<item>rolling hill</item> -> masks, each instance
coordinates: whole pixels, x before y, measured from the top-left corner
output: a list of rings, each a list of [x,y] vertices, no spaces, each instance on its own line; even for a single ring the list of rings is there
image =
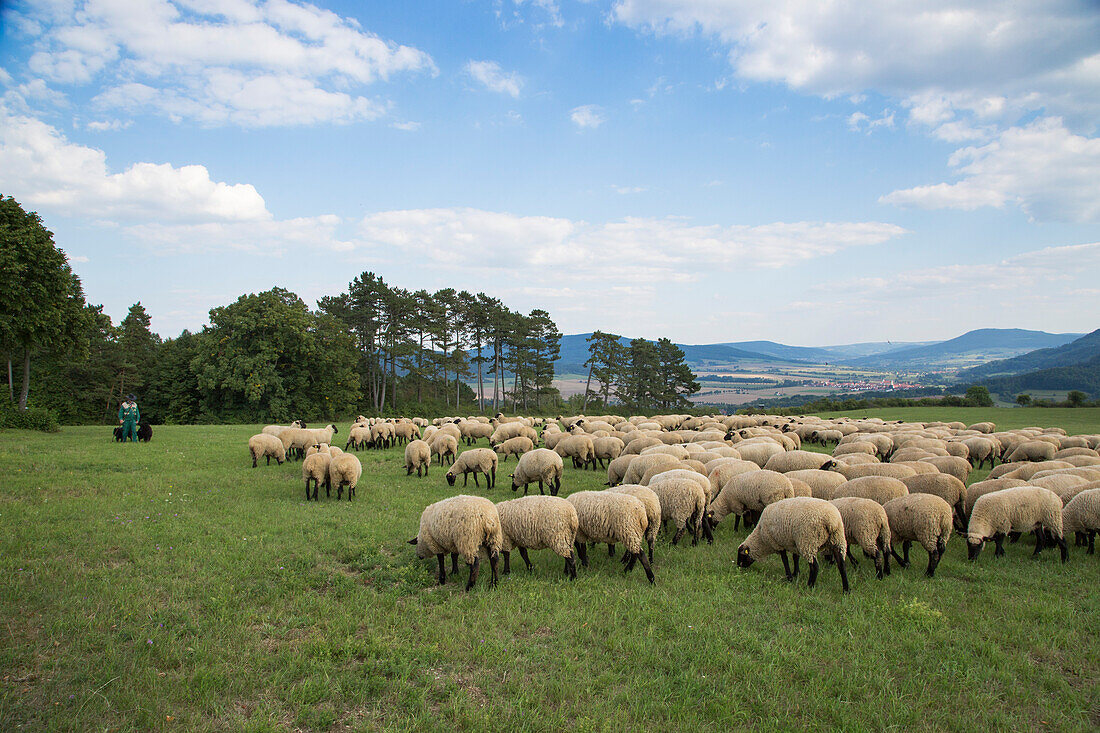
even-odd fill
[[[845,361],[845,365],[862,367],[892,369],[947,368],[954,366],[968,366],[974,363],[1015,356],[1038,349],[1060,347],[1079,338],[1082,334],[1058,334],[1020,329],[977,329],[949,340],[928,345],[903,348]]]
[[[746,350],[725,344],[688,345],[677,344],[685,352],[685,361],[694,368],[713,366],[723,366],[743,362],[776,362],[799,363],[799,360]],[[561,340],[559,358],[555,363],[555,372],[559,374],[581,374],[587,370],[583,365],[589,356],[587,340],[591,333],[564,335]],[[629,344],[630,339],[623,337],[619,340],[625,347]]]
[[[960,372],[959,378],[968,381],[978,381],[988,377],[1019,374],[1055,368],[1066,367],[1081,363],[1100,355],[1100,328],[1071,342],[1056,347],[1038,349],[1013,358],[994,361]]]

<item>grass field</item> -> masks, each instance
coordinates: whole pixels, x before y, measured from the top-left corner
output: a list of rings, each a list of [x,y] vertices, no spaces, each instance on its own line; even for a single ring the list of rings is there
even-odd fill
[[[599,551],[575,583],[564,579],[561,560],[545,551],[532,552],[532,574],[518,561],[496,589],[462,593],[466,569],[442,588],[435,585],[433,561],[416,561],[410,539],[425,504],[460,492],[447,486],[438,467],[427,480],[403,475],[401,449],[359,454],[365,470],[355,501],[305,503],[299,463],[251,469],[245,444],[256,426],[159,427],[149,445],[116,445],[105,428],[66,428],[60,435],[0,431],[0,616],[0,730],[290,730],[470,730],[866,729],[1014,729],[1095,730],[1100,724],[1100,559],[1073,547],[1066,566],[1051,551],[1032,561],[1027,543],[1009,545],[1006,559],[987,550],[976,564],[966,563],[964,543],[954,537],[934,581],[923,578],[924,553],[917,547],[913,567],[876,582],[870,561],[850,573],[852,593],[844,597],[835,570],[826,566],[815,590],[785,583],[776,556],[741,572],[732,562],[743,533],[724,522],[713,546],[658,543],[654,587]],[[1059,424],[1073,432],[1100,431],[1100,410],[958,410],[860,412],[909,419],[992,419],[1004,424]],[[563,492],[597,488],[606,476],[567,468]],[[466,492],[511,499],[506,469],[493,492],[469,486]]]

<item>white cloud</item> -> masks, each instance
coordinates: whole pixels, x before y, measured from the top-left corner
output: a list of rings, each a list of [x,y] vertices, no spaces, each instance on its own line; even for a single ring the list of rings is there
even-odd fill
[[[878,118],[872,118],[865,114],[858,111],[851,114],[847,120],[849,128],[855,131],[865,131],[868,135],[877,128],[883,127],[890,128],[894,128],[894,113],[890,110],[884,110]]]
[[[129,128],[132,124],[132,120],[123,121],[116,119],[111,120],[104,120],[88,122],[85,127],[90,130],[99,132],[104,131],[116,131]]]
[[[466,73],[491,91],[510,95],[514,98],[518,98],[524,83],[523,78],[515,72],[504,73],[501,69],[500,65],[492,61],[479,61],[469,60],[465,67]]]
[[[613,184],[611,187],[616,193],[624,195],[629,194],[641,193],[649,190],[645,187],[637,186],[621,186]]]
[[[29,62],[30,70],[51,81],[75,85],[95,84],[106,89],[95,100],[102,109],[148,109],[175,119],[195,119],[207,125],[234,124],[248,127],[371,120],[385,113],[389,104],[356,94],[357,88],[407,72],[437,72],[430,56],[418,49],[389,42],[359,28],[357,22],[327,10],[286,0],[217,2],[206,0],[90,0],[38,9],[49,28],[38,41]]]
[[[30,205],[51,208],[64,216],[88,216],[103,219],[190,221],[263,221],[271,218],[263,199],[252,185],[224,183],[212,180],[208,170],[202,165],[173,166],[169,164],[136,163],[118,174],[110,171],[103,151],[69,142],[58,130],[36,119],[5,114],[0,109],[0,188],[23,199]]]
[[[395,129],[409,132],[419,130],[421,126],[421,123],[414,121],[404,121],[402,122],[393,122],[390,126]]]
[[[75,256],[67,255],[67,258],[70,263],[86,263],[90,261],[87,256]]]
[[[577,127],[583,129],[593,129],[597,128],[605,122],[602,110],[598,105],[583,105],[573,109],[570,114],[570,118]]]
[[[1085,222],[1100,221],[1100,139],[1077,136],[1068,131],[1059,118],[1042,118],[1026,126],[1009,128],[985,146],[961,148],[951,156],[950,163],[963,178],[958,182],[927,185],[896,191],[880,198],[885,203],[932,209],[945,208],[971,210],[985,206],[1000,207],[1016,205],[1032,219]]]

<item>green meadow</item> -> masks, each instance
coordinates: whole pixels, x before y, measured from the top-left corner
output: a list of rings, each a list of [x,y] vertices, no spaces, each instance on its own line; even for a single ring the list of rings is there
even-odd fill
[[[652,587],[639,566],[630,575],[601,549],[573,583],[565,578],[559,557],[533,550],[531,573],[516,556],[512,573],[489,591],[487,565],[474,592],[463,593],[467,568],[438,587],[434,560],[418,560],[409,544],[424,505],[463,491],[501,500],[514,497],[507,475],[515,459],[502,466],[496,489],[448,487],[437,465],[425,479],[405,475],[401,448],[358,453],[365,469],[354,501],[305,502],[299,462],[252,469],[245,442],[258,426],[159,426],[150,444],[115,444],[107,427],[68,427],[58,434],[0,431],[0,730],[528,730],[951,729],[1096,730],[1100,723],[1100,559],[1070,545],[1070,562],[1062,565],[1053,551],[1033,560],[1026,538],[996,559],[990,549],[968,564],[964,542],[954,537],[934,580],[923,577],[924,551],[914,547],[914,565],[877,582],[869,560],[849,572],[853,591],[843,596],[836,570],[825,565],[815,589],[785,582],[778,556],[740,571],[732,561],[745,532],[723,522],[712,545],[658,543]],[[1058,425],[1072,432],[1100,432],[1100,410],[912,408],[851,413],[907,420],[995,420],[1000,426]],[[602,488],[606,473],[577,471],[567,464],[562,493]]]

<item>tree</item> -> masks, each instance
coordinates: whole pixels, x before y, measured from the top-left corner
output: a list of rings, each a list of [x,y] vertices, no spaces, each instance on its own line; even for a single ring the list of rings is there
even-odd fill
[[[646,409],[655,405],[654,385],[658,366],[658,354],[656,345],[652,342],[639,338],[630,340],[622,370],[622,376],[619,382],[619,395],[623,402],[635,409]]]
[[[546,310],[536,309],[531,311],[528,318],[531,326],[531,361],[532,381],[535,392],[536,411],[541,409],[542,397],[546,395],[553,396],[560,393],[553,387],[554,363],[560,355],[560,343],[562,335]]]
[[[656,345],[658,363],[655,382],[651,390],[655,397],[658,406],[664,409],[675,407],[691,406],[687,397],[699,391],[700,386],[685,361],[685,352],[667,338],[660,338]]]
[[[966,390],[965,399],[968,404],[975,406],[986,407],[990,407],[994,406],[994,402],[987,387],[983,385],[972,385]]]
[[[15,401],[12,357],[22,356],[22,384],[18,400],[18,409],[26,410],[30,386],[32,354],[72,354],[79,358],[87,353],[87,342],[92,326],[90,313],[86,312],[83,292],[79,278],[72,272],[64,252],[55,246],[52,235],[36,212],[25,212],[14,198],[0,196],[0,283],[0,347],[7,353],[8,367],[9,399]]]
[[[589,375],[581,411],[586,410],[590,393],[591,378],[595,378],[602,394],[604,407],[609,403],[611,388],[618,374],[624,351],[621,341],[621,336],[597,330],[588,337],[587,341],[589,345],[589,359],[585,361],[585,366],[589,366]]]
[[[1015,401],[1018,405],[1023,406],[1028,406],[1032,401],[1032,397],[1028,394],[1024,393],[1016,396]]]
[[[150,331],[151,319],[140,301],[131,307],[117,329],[118,357],[115,395],[120,404],[128,392],[135,391],[146,383],[147,373],[155,358],[156,347],[160,339]]]
[[[1067,395],[1067,403],[1072,407],[1079,407],[1083,405],[1087,399],[1087,395],[1083,392],[1079,390],[1070,390]]]

